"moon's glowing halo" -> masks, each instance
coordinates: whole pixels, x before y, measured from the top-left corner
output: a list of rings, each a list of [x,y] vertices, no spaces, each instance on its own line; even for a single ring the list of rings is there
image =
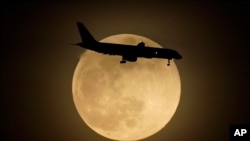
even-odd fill
[[[128,62],[125,64],[120,64],[121,56],[111,56],[101,54],[87,50],[81,57],[74,74],[72,87],[73,91],[73,99],[78,112],[86,124],[97,133],[107,138],[115,140],[139,140],[151,136],[163,128],[167,124],[174,114],[179,103],[181,87],[178,70],[174,62],[171,60],[171,65],[167,67],[167,61],[164,59],[148,59],[138,58],[137,62]],[[142,41],[148,46],[160,47],[160,45],[149,39],[141,36],[130,34],[121,34],[117,35],[113,35],[100,41],[105,42],[127,44],[135,45]]]

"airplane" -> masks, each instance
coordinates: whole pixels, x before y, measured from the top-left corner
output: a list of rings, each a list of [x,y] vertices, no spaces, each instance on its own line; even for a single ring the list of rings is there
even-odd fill
[[[126,61],[132,62],[136,62],[138,57],[151,58],[158,58],[167,59],[168,61],[167,66],[170,66],[170,60],[173,59],[181,59],[182,57],[178,52],[172,49],[161,48],[149,47],[145,46],[145,42],[141,42],[136,46],[123,44],[105,43],[99,42],[95,40],[95,39],[81,22],[77,22],[77,26],[80,33],[81,38],[82,42],[71,45],[77,45],[84,48],[100,53],[112,55],[118,55],[122,56],[122,61],[121,59],[120,64],[122,64],[126,63]]]

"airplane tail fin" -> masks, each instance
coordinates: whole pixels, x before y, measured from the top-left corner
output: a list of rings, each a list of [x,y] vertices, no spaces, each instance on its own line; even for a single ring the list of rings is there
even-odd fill
[[[83,44],[92,44],[96,42],[97,42],[87,29],[81,22],[77,22],[77,26],[80,33],[81,39]]]

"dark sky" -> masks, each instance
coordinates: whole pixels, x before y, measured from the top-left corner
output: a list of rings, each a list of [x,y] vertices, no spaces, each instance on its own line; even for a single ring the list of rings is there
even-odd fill
[[[117,2],[103,1],[92,1],[89,2],[1,2],[1,135],[1,140],[22,140],[43,141],[47,140],[74,141],[108,141],[108,139],[99,136],[85,125],[76,110],[73,101],[71,88],[73,73],[80,55],[85,50],[68,44],[79,42],[80,38],[76,25],[77,20],[83,22],[88,28],[96,39],[100,40],[110,35],[122,33],[129,33],[141,35],[150,38],[165,47],[174,49],[182,54],[183,59],[176,62],[181,76],[182,90],[180,103],[175,115],[167,126],[154,136],[145,139],[145,141],[194,141],[198,140],[207,141],[220,141],[229,140],[229,125],[250,123],[249,109],[250,98],[249,93],[250,65],[249,61],[250,41],[250,2],[226,2],[220,3],[190,2],[182,2],[168,3],[159,1],[133,2],[115,1]]]

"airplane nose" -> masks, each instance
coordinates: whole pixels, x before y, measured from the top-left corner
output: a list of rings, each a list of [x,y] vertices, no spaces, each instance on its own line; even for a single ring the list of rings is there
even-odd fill
[[[179,59],[182,59],[182,57],[179,53]]]
[[[177,52],[176,59],[182,59],[182,57],[177,51],[176,54]]]

